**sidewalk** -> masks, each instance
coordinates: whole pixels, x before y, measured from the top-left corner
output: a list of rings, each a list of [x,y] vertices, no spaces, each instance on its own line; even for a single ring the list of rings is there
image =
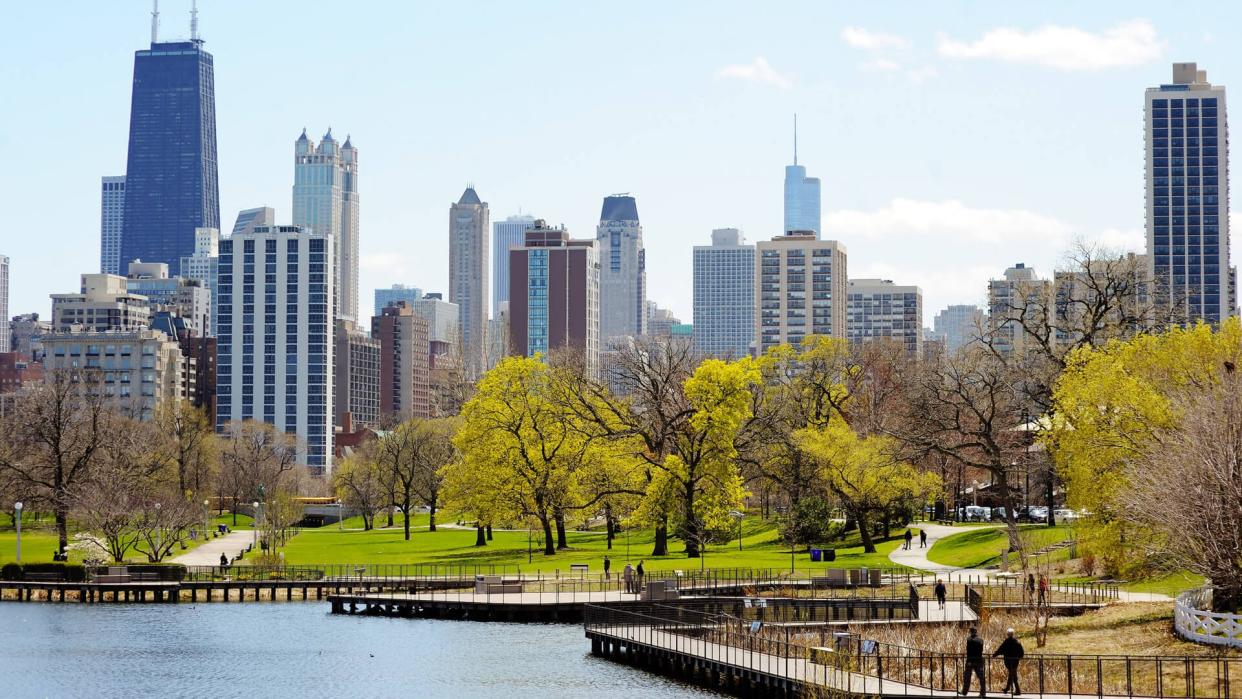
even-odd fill
[[[233,531],[223,536],[211,540],[179,556],[172,558],[171,562],[187,565],[204,566],[215,566],[220,564],[220,557],[223,552],[231,559],[253,542],[254,535],[252,531]]]

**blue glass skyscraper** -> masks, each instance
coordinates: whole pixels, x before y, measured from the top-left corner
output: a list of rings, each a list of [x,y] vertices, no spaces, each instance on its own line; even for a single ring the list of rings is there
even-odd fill
[[[1172,83],[1146,89],[1146,231],[1150,271],[1158,287],[1190,323],[1198,319],[1217,324],[1232,313],[1229,284],[1228,154],[1225,87],[1211,85],[1195,63],[1174,63]]]
[[[794,128],[794,163],[785,167],[784,192],[784,232],[801,231],[813,231],[818,239],[822,231],[821,224],[821,191],[819,178],[808,177],[805,167],[797,164],[797,136],[795,115]]]
[[[169,264],[169,269],[179,274],[180,258],[194,255],[196,227],[219,228],[219,217],[213,57],[202,48],[202,41],[194,37],[190,41],[159,43],[153,41],[149,49],[135,52],[120,263],[121,268],[135,259]]]

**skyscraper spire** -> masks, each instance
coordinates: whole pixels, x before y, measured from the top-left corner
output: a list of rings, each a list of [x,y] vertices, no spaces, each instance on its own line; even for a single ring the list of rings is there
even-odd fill
[[[191,19],[191,42],[198,42],[198,33],[197,0],[192,0]]]
[[[793,119],[793,136],[794,154],[793,163],[796,167],[797,163],[797,116],[794,112]]]
[[[158,0],[153,0],[153,6],[151,28],[151,43],[153,44],[157,43],[158,39],[159,14],[158,5]]]

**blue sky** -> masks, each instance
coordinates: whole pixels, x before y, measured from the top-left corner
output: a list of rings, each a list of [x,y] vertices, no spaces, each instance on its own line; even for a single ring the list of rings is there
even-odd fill
[[[361,157],[361,306],[370,307],[370,289],[398,282],[444,291],[447,275],[447,208],[472,181],[496,220],[520,210],[566,225],[576,237],[592,237],[603,195],[623,191],[637,196],[647,249],[650,297],[690,321],[691,246],[708,242],[714,227],[740,226],[751,242],[780,232],[782,167],[791,159],[790,115],[799,114],[799,161],[823,181],[824,236],[845,243],[851,277],[881,276],[924,287],[926,325],[945,304],[981,302],[987,278],[1020,260],[1048,272],[1076,237],[1142,250],[1142,104],[1144,88],[1170,80],[1172,61],[1198,61],[1214,84],[1242,84],[1238,6],[1229,3],[1061,2],[794,3],[712,2],[361,2],[201,0],[200,30],[215,58],[222,219],[226,230],[240,208],[274,205],[280,222],[289,221],[293,143],[304,125],[316,140],[330,125],[338,137],[350,133]],[[0,188],[5,200],[0,252],[13,258],[10,312],[49,311],[48,293],[74,291],[79,273],[98,270],[99,176],[124,173],[133,53],[149,41],[149,1],[67,1],[6,6],[7,39],[0,45]],[[189,0],[161,2],[162,38],[188,36]]]

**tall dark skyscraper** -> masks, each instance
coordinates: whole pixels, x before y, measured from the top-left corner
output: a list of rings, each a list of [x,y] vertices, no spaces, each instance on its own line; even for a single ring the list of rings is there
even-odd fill
[[[153,24],[151,49],[137,51],[135,56],[123,223],[120,250],[121,268],[134,259],[168,264],[170,270],[178,272],[181,258],[194,255],[196,227],[219,228],[219,215],[213,56],[204,50],[193,24],[190,41],[157,43]]]

